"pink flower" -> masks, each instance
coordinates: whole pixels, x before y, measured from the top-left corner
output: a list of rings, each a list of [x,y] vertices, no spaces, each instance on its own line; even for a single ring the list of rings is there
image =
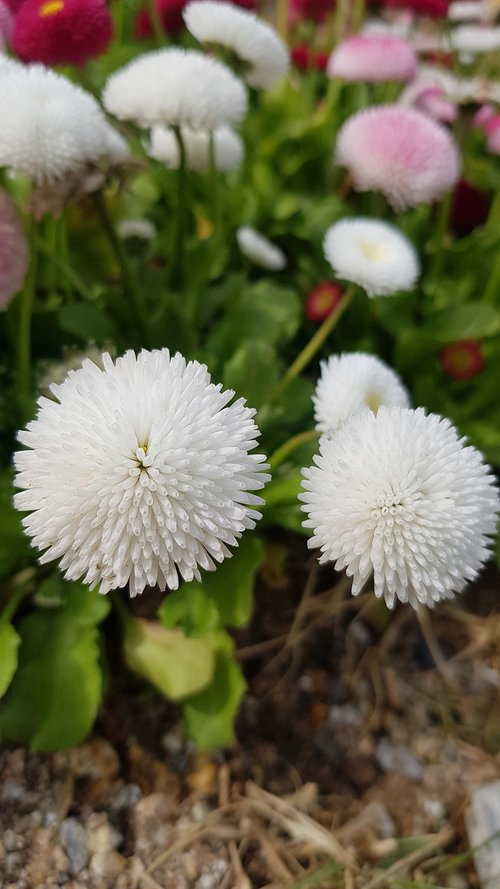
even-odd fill
[[[314,287],[307,296],[304,309],[306,317],[310,320],[317,322],[321,322],[333,312],[340,302],[342,298],[343,291],[339,284],[328,281],[323,281]]]
[[[458,179],[460,170],[460,156],[454,140],[445,128],[417,110],[404,108],[397,105],[373,106],[350,117],[343,125],[338,134],[336,148],[336,162],[349,170],[355,187],[359,191],[375,191],[383,194],[395,210],[399,211],[424,203],[437,201],[454,186]]]
[[[457,117],[457,106],[446,97],[446,93],[442,85],[424,80],[416,80],[407,87],[402,93],[399,99],[399,104],[408,107],[412,107],[420,111],[433,119],[446,123],[451,123],[455,121]]]
[[[472,120],[473,126],[480,129],[484,129],[486,124],[493,118],[495,117],[495,111],[494,107],[490,104],[483,104],[474,115]]]
[[[375,35],[356,35],[347,38],[333,51],[328,61],[327,74],[331,77],[339,78],[349,82],[357,82],[380,83],[390,81],[409,81],[415,76],[418,64],[416,53],[408,42],[399,37]]]
[[[0,190],[0,309],[5,309],[11,300],[22,287],[28,266],[28,246],[16,206],[8,194]]]
[[[10,38],[13,22],[13,15],[7,4],[2,0],[0,0],[0,44],[2,45],[10,42]]]
[[[41,62],[47,65],[81,65],[89,59],[102,54],[108,46],[113,36],[113,26],[111,16],[104,0],[24,0],[14,21],[11,44],[16,55],[25,62]]]
[[[487,148],[490,153],[500,155],[500,115],[496,115],[488,120],[484,127],[485,132],[487,136]]]

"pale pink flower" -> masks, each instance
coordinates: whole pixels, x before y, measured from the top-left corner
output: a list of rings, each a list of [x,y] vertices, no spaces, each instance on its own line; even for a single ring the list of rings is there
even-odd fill
[[[382,193],[395,210],[399,211],[425,203],[436,201],[453,188],[458,180],[460,171],[460,156],[453,138],[444,127],[419,111],[395,105],[371,106],[347,119],[339,131],[336,146],[336,162],[349,170],[355,187],[359,191],[373,191]]]
[[[412,107],[419,111],[436,120],[445,123],[451,123],[455,121],[457,117],[457,108],[455,104],[447,98],[446,92],[443,85],[422,79],[416,80],[408,85],[399,98],[399,103],[405,107]]]
[[[332,78],[338,78],[350,82],[359,82],[378,83],[390,81],[409,81],[415,76],[418,64],[416,53],[407,41],[399,37],[374,34],[370,35],[361,34],[348,37],[331,53],[327,66],[327,74]]]
[[[495,117],[495,111],[494,107],[490,104],[483,104],[473,116],[472,122],[475,127],[480,129],[484,129],[486,124]]]
[[[10,37],[14,18],[12,12],[4,1],[5,0],[0,0],[0,44],[2,47],[10,42]]]
[[[484,127],[485,132],[487,136],[487,148],[490,153],[500,155],[500,115],[496,115],[488,120]]]
[[[11,300],[22,287],[27,270],[29,254],[27,242],[16,206],[8,194],[0,189],[0,310],[5,309]]]

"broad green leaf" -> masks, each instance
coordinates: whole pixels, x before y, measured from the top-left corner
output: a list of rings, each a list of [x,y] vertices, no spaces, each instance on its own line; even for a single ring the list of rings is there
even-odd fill
[[[166,697],[173,700],[179,700],[198,691],[206,686],[212,678],[214,669],[214,654],[212,646],[206,637],[202,639],[187,638],[180,629],[169,631],[159,623],[128,616],[124,620],[124,657],[129,668],[148,680]]]
[[[108,597],[100,593],[97,589],[91,590],[85,585],[78,582],[72,582],[62,581],[61,586],[62,600],[65,606],[78,622],[85,626],[91,626],[101,623],[107,616],[110,610],[110,601]]]
[[[429,336],[440,343],[448,343],[465,339],[487,337],[498,333],[500,329],[500,310],[492,306],[479,302],[472,302],[445,309],[427,316],[425,320],[425,328]]]
[[[0,709],[0,734],[5,740],[20,743],[28,743],[34,751],[47,751],[64,749],[75,745],[89,732],[95,719],[102,694],[102,677],[99,661],[98,631],[93,627],[84,626],[66,610],[49,611],[45,610],[28,615],[19,625],[20,638],[19,665]]]
[[[232,558],[226,560],[218,567],[216,572],[205,575],[201,586],[205,594],[213,600],[217,607],[221,620],[225,625],[237,628],[247,625],[251,617],[253,608],[253,590],[255,575],[264,555],[264,549],[262,541],[254,534],[245,534],[242,539]]]
[[[33,552],[22,527],[21,514],[14,508],[13,501],[14,490],[12,484],[12,477],[10,471],[3,471],[0,475],[0,575],[11,573],[19,559],[28,558]]]
[[[246,686],[240,667],[234,662],[232,655],[234,644],[232,639],[223,630],[212,634],[216,658],[213,679],[207,688],[186,700],[183,705],[184,720],[186,732],[195,742],[199,749],[208,749],[233,743],[234,737],[234,723]]]
[[[270,395],[279,378],[279,359],[275,348],[265,341],[252,339],[244,341],[225,365],[223,375],[223,381],[224,387],[234,389],[239,397],[244,397],[250,406],[258,408]]]
[[[192,638],[202,637],[218,626],[220,618],[218,610],[215,604],[205,593],[201,584],[195,583],[184,584],[177,590],[168,594],[158,611],[158,617],[165,628],[171,630],[181,626],[187,637]]]
[[[58,312],[59,324],[63,330],[76,336],[86,342],[94,340],[99,344],[103,344],[107,341],[116,341],[117,337],[116,328],[112,320],[105,311],[92,304],[82,303],[74,303],[63,306]]]
[[[225,358],[231,356],[247,339],[264,341],[270,344],[283,344],[293,338],[299,326],[301,318],[301,301],[295,291],[266,279],[245,288],[228,308],[224,317],[215,328],[206,345],[207,350]]]
[[[0,621],[0,698],[5,693],[11,681],[17,667],[18,659],[18,648],[21,640],[14,628],[10,623],[5,623]]]

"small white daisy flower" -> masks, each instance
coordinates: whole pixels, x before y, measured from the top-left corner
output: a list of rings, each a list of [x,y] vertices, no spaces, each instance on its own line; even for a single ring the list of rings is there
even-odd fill
[[[288,71],[289,59],[288,50],[274,29],[252,12],[235,7],[232,3],[209,0],[195,0],[188,4],[183,13],[183,17],[187,28],[196,39],[204,44],[221,46],[233,52],[246,65],[245,78],[250,85],[257,88],[271,88]]]
[[[123,239],[127,239],[136,238],[140,240],[149,241],[154,239],[157,234],[157,230],[153,223],[148,219],[131,217],[121,220],[118,224],[117,228],[119,236]]]
[[[334,429],[351,415],[367,407],[375,414],[382,405],[389,407],[410,407],[409,393],[397,373],[376,356],[359,352],[332,355],[328,360],[321,362],[321,371],[313,398],[316,429],[322,432]]]
[[[281,271],[287,266],[286,257],[283,251],[255,229],[250,226],[246,225],[238,228],[236,235],[237,243],[242,254],[254,264],[271,271]]]
[[[398,229],[386,222],[367,218],[360,217],[343,219],[331,226],[325,234],[323,245],[325,257],[338,277],[361,286],[370,297],[390,295],[399,291],[414,289],[420,270],[418,256],[412,244]]]
[[[115,157],[118,149],[123,153],[126,144],[110,126],[95,99],[77,85],[41,65],[24,66],[16,65],[7,67],[0,77],[0,115],[3,122],[0,134],[0,165],[25,176],[38,185],[50,183],[80,171],[88,164]]]
[[[472,56],[479,54],[493,52],[500,49],[500,27],[495,27],[470,24],[472,25],[460,25],[450,32],[450,42],[453,49],[459,53]]]
[[[390,608],[397,599],[416,607],[420,604],[432,605],[463,590],[467,583],[474,580],[490,555],[491,538],[495,531],[499,500],[493,477],[480,452],[465,443],[448,420],[424,411],[381,407],[376,415],[367,410],[354,415],[332,433],[322,437],[314,466],[304,470],[302,509],[309,515],[304,525],[314,531],[308,545],[321,548],[321,563],[333,561],[337,570],[344,570],[353,579],[352,594],[358,594],[372,574],[375,596],[384,598]]]
[[[39,398],[37,416],[18,437],[27,450],[15,453],[16,487],[24,489],[14,497],[17,509],[31,513],[22,522],[35,547],[43,551],[41,563],[58,559],[67,579],[79,579],[104,593],[129,584],[131,596],[142,592],[146,586],[177,588],[180,576],[185,580],[200,579],[200,567],[210,571],[230,553],[245,529],[254,527],[261,514],[253,509],[264,501],[251,492],[261,489],[269,477],[264,472],[264,456],[248,453],[255,448],[258,430],[253,421],[254,412],[240,399],[229,405],[234,393],[212,383],[206,366],[163,350],[128,352],[114,363],[109,354],[102,355],[103,369],[86,359],[80,370],[70,372],[64,383],[50,387],[57,401]]]
[[[143,128],[158,125],[186,126],[196,130],[210,131],[222,126],[240,123],[247,111],[247,92],[243,83],[221,62],[200,52],[178,48],[167,48],[143,54],[109,77],[103,93],[103,103],[108,112],[123,120],[131,120]]]
[[[234,130],[228,127],[221,127],[213,131],[215,168],[221,172],[233,171],[239,168],[243,160],[244,150],[242,140]],[[190,170],[199,173],[206,173],[210,167],[210,143],[211,133],[203,131],[197,131],[183,127],[181,133],[185,148],[187,165]],[[180,154],[177,140],[172,130],[162,127],[154,127],[151,132],[151,140],[147,153],[153,158],[164,163],[171,169],[178,169],[180,162]]]

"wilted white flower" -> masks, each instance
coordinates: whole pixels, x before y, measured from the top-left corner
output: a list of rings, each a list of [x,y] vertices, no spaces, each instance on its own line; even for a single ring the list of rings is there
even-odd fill
[[[287,72],[289,61],[288,51],[283,42],[274,29],[252,12],[235,7],[232,3],[209,0],[195,0],[188,4],[183,13],[183,17],[187,28],[196,39],[205,44],[221,46],[233,52],[244,64],[246,69],[244,75],[249,84],[258,88],[271,88]]]
[[[374,595],[384,598],[390,608],[397,598],[416,607],[419,603],[431,605],[462,591],[468,581],[474,580],[489,556],[499,503],[493,477],[480,452],[465,444],[449,421],[420,409],[381,408],[376,415],[367,410],[353,416],[331,434],[322,437],[314,466],[304,470],[302,509],[309,515],[304,525],[314,531],[308,545],[322,548],[321,562],[333,561],[337,570],[345,569],[348,576],[353,578],[352,593],[357,595],[373,573]]]
[[[500,49],[500,27],[493,27],[484,25],[461,25],[452,30],[450,37],[450,42],[453,49],[458,52],[468,55],[474,56],[478,54],[491,52]]]
[[[420,272],[418,256],[412,244],[398,229],[386,222],[360,217],[343,219],[331,226],[325,234],[323,245],[325,257],[338,277],[361,286],[370,297],[389,295],[402,290],[410,290],[414,288]]]
[[[0,114],[3,122],[0,134],[0,165],[22,174],[38,185],[50,183],[79,171],[90,163],[95,163],[106,157],[114,158],[119,145],[123,152],[125,143],[112,129],[94,98],[77,85],[41,65],[21,66],[17,64],[0,73]]]
[[[150,220],[142,218],[127,218],[119,222],[117,228],[119,236],[123,239],[134,238],[147,241],[154,239],[157,233],[155,226]]]
[[[0,310],[5,309],[16,294],[21,290],[27,271],[29,259],[29,250],[21,219],[16,206],[8,194],[0,189]]]
[[[118,118],[124,120],[131,120],[143,127],[158,125],[186,126],[196,130],[211,131],[221,126],[240,123],[247,111],[247,92],[243,83],[221,62],[200,52],[175,48],[169,48],[143,54],[110,76],[104,89],[103,102],[107,110]]]
[[[328,360],[321,362],[321,373],[317,383],[313,399],[316,428],[323,432],[334,429],[351,415],[368,407],[375,414],[382,405],[389,407],[410,407],[409,393],[397,373],[376,356],[359,352],[331,356]]]
[[[241,164],[244,153],[242,140],[234,130],[228,127],[220,127],[212,132],[215,168],[222,172],[237,170]],[[210,143],[211,133],[203,131],[197,131],[183,126],[181,132],[186,154],[186,160],[188,168],[198,173],[206,173],[210,167]],[[180,155],[178,142],[173,131],[163,127],[154,127],[151,132],[151,141],[148,152],[151,157],[166,164],[169,168],[178,169],[180,162]]]
[[[247,225],[239,227],[236,233],[237,242],[240,250],[246,258],[255,264],[268,270],[275,271],[280,271],[286,267],[286,257],[283,251],[255,229]]]
[[[35,547],[44,551],[40,562],[61,558],[60,566],[69,580],[79,579],[104,593],[129,584],[131,596],[142,592],[146,586],[177,588],[180,574],[184,580],[200,579],[200,567],[211,570],[228,555],[245,529],[253,528],[260,514],[252,508],[264,501],[251,492],[262,488],[268,479],[262,455],[248,454],[255,447],[258,430],[252,419],[255,413],[240,399],[229,405],[234,393],[212,383],[206,366],[163,350],[128,352],[114,363],[108,354],[102,355],[103,370],[87,359],[80,370],[70,372],[63,385],[51,387],[57,402],[40,397],[37,416],[18,437],[28,449],[15,454],[16,485],[23,490],[15,496],[16,508],[30,513],[22,522]]]

